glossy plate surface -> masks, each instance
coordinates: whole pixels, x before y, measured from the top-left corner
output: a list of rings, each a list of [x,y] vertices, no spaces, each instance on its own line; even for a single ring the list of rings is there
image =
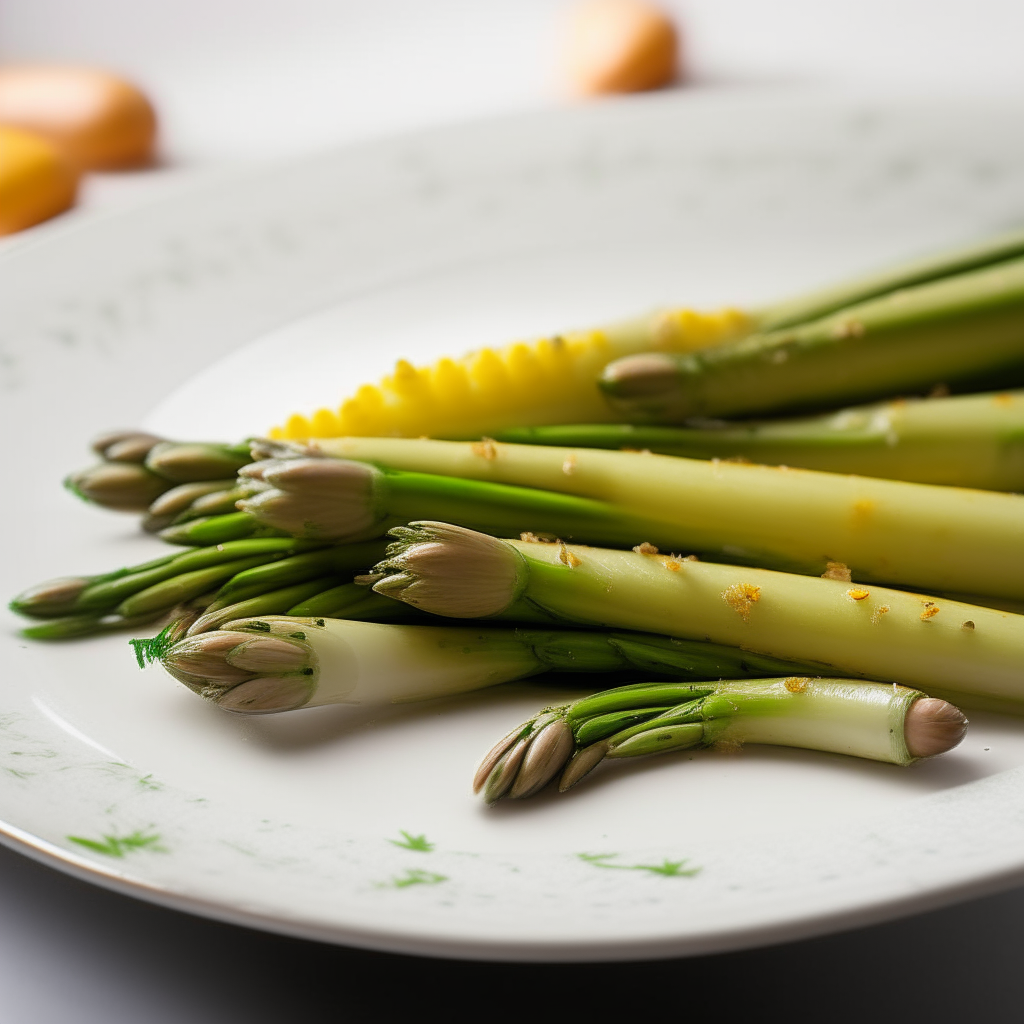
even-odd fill
[[[344,150],[216,182],[131,212],[58,224],[0,254],[0,411],[6,444],[2,591],[8,595],[44,578],[140,562],[160,549],[124,518],[82,506],[60,489],[61,476],[84,462],[87,438],[104,429],[140,423],[175,437],[236,439],[264,430],[289,412],[332,403],[403,356],[418,360],[670,304],[757,303],[864,268],[1019,223],[1024,212],[1024,139],[1020,108],[883,107],[876,102],[676,95],[456,128]],[[0,641],[0,812],[6,842],[85,878],[165,904],[259,927],[388,950],[488,958],[597,959],[707,952],[800,936],[904,913],[1024,878],[1024,728],[1016,722],[975,714],[967,740],[954,754],[904,770],[824,754],[751,747],[732,757],[708,751],[614,767],[573,792],[485,810],[468,792],[473,765],[495,739],[557,694],[525,684],[421,706],[328,708],[247,721],[208,707],[156,669],[139,672],[123,635],[60,645],[29,644],[8,615]]]

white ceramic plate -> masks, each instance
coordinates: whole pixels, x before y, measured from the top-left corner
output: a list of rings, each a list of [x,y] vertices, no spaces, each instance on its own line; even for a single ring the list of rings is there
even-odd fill
[[[2,590],[7,595],[43,578],[141,561],[159,546],[124,519],[79,504],[59,489],[60,476],[83,462],[86,439],[104,428],[142,423],[173,436],[236,438],[262,430],[291,411],[331,403],[402,356],[419,359],[676,302],[757,302],[887,260],[1017,223],[1024,212],[1024,142],[1020,108],[883,108],[853,101],[674,95],[429,133],[343,151],[210,185],[142,209],[47,228],[0,256],[0,389],[5,443]],[[374,711],[332,707],[248,721],[200,702],[156,668],[139,673],[123,636],[50,646],[18,639],[11,616],[0,639],[0,803],[5,841],[62,869],[150,900],[258,927],[382,949],[489,958],[598,959],[705,952],[804,935],[904,913],[1024,878],[1024,731],[1018,723],[977,715],[965,743],[949,756],[905,770],[823,754],[752,747],[737,755],[685,754],[612,769],[571,793],[485,809],[468,793],[471,769],[493,740],[544,702],[552,691],[518,685],[460,699]]]

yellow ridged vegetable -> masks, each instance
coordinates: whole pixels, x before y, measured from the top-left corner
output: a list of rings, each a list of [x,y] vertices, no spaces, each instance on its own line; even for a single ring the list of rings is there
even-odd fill
[[[740,337],[754,328],[753,316],[733,307],[711,312],[673,309],[603,328],[515,343],[500,349],[485,348],[456,359],[445,357],[427,367],[416,367],[400,359],[393,374],[376,385],[364,385],[335,411],[321,408],[311,416],[293,415],[284,426],[270,431],[273,438],[298,441],[338,436],[429,437],[452,439],[476,439],[506,428],[560,423],[615,422],[620,418],[609,406],[595,383],[605,365],[624,356],[651,351],[689,352]]]

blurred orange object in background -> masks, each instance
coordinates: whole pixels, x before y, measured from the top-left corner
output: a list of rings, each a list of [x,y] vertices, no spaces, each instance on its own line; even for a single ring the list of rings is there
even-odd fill
[[[68,158],[82,169],[94,170],[138,167],[151,162],[156,135],[156,117],[151,104],[141,91],[127,81],[104,71],[70,67],[25,65],[0,68],[0,125],[19,127],[48,139],[62,150]]]
[[[679,39],[677,30],[670,17],[654,5],[638,0],[585,0],[571,12],[566,51],[567,71],[573,91],[585,95],[634,92],[655,89],[670,83],[679,73]]]
[[[71,162],[48,140],[20,129],[0,126],[0,235],[6,235],[34,225],[68,209],[74,203],[78,174]]]

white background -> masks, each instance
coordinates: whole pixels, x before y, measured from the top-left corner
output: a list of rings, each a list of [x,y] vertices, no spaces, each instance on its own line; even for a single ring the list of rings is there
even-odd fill
[[[322,947],[205,922],[95,890],[0,849],[0,1022],[266,1021],[299,1019],[329,1005],[330,1020],[524,1018],[525,1005],[540,997],[535,1019],[607,1018],[663,1004],[657,993],[674,993],[675,1011],[723,997],[739,1017],[771,1005],[796,1020],[1012,1020],[1024,989],[1018,958],[1024,934],[1024,890],[880,928],[771,950],[685,963],[580,967],[481,966],[423,961]],[[109,66],[137,80],[155,100],[162,123],[161,164],[154,171],[93,177],[82,191],[86,209],[139,202],[226,164],[275,159],[360,138],[567,102],[557,70],[566,3],[552,0],[6,0],[0,6],[0,62],[57,61]],[[684,24],[689,89],[851,89],[894,94],[1024,96],[1024,4],[989,0],[678,0],[668,5]],[[478,1000],[467,986],[486,986]],[[626,1003],[632,989],[645,994]]]

